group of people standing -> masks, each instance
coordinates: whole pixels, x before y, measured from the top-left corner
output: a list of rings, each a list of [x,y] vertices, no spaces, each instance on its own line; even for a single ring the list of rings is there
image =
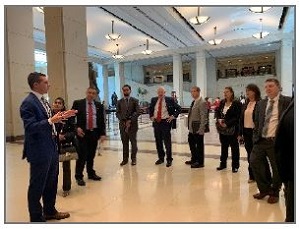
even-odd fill
[[[78,158],[76,161],[75,176],[78,186],[85,186],[83,171],[86,165],[88,179],[100,182],[101,178],[94,169],[94,159],[98,141],[104,142],[106,133],[105,114],[103,105],[95,100],[98,91],[90,86],[86,92],[86,98],[74,101],[71,110],[66,110],[64,100],[60,97],[55,99],[52,109],[42,94],[48,93],[49,85],[46,75],[35,72],[28,75],[28,83],[32,91],[25,99],[19,109],[25,126],[25,138],[23,158],[27,158],[30,165],[30,182],[28,192],[28,207],[31,222],[43,222],[50,219],[61,219],[69,217],[70,213],[58,212],[55,207],[58,177],[58,152],[63,144],[72,142],[78,153]],[[289,121],[293,110],[290,104],[291,98],[280,94],[280,85],[277,79],[272,78],[265,81],[266,99],[261,100],[259,88],[253,84],[249,84],[246,88],[246,101],[244,105],[234,99],[234,93],[231,87],[226,87],[224,91],[224,97],[216,111],[216,126],[219,133],[221,148],[220,166],[216,170],[222,170],[227,167],[228,149],[230,145],[232,154],[232,173],[238,172],[240,155],[239,143],[243,142],[247,151],[249,164],[249,183],[256,181],[259,192],[252,197],[261,199],[268,195],[268,203],[277,203],[282,180],[284,181],[288,212],[286,221],[293,221],[293,183],[291,179],[294,170],[290,168],[292,160],[281,160],[284,149],[289,142],[276,138],[276,130],[284,111],[288,110],[285,121]],[[166,167],[172,166],[173,159],[172,154],[171,129],[176,127],[174,123],[181,112],[181,106],[171,97],[165,96],[165,89],[160,86],[157,90],[157,96],[152,98],[149,109],[149,117],[152,122],[158,158],[155,164],[160,165],[166,161]],[[138,100],[131,96],[131,86],[126,84],[122,87],[123,97],[116,102],[116,115],[119,121],[119,127],[123,148],[123,159],[119,166],[127,165],[130,157],[132,166],[137,165],[137,143],[138,117],[141,113]],[[187,126],[189,131],[188,140],[192,158],[184,163],[194,168],[204,168],[204,137],[207,127],[209,110],[205,100],[200,95],[200,88],[195,86],[191,88],[192,103],[189,110]],[[63,165],[63,189],[65,196],[69,194],[71,184],[70,161],[65,161]],[[291,133],[293,125],[288,122],[289,128],[287,132]],[[285,131],[284,124],[280,126],[281,133]],[[278,145],[278,150],[276,155],[274,145]],[[131,145],[131,155],[129,151],[129,141]],[[39,203],[42,198],[43,206]],[[286,166],[290,167],[287,173]]]
[[[239,144],[244,144],[247,152],[249,177],[248,183],[256,182],[259,192],[252,196],[256,199],[262,199],[269,195],[267,202],[273,204],[279,202],[279,194],[283,182],[285,187],[286,203],[286,221],[290,222],[294,222],[294,215],[293,211],[294,205],[293,193],[294,165],[294,129],[293,102],[291,102],[291,97],[281,95],[281,87],[279,81],[274,78],[270,78],[265,81],[265,88],[266,98],[261,99],[261,94],[259,88],[254,84],[247,85],[246,90],[246,99],[244,105],[234,98],[234,93],[231,87],[226,87],[224,91],[224,98],[221,102],[219,107],[216,111],[216,126],[219,133],[221,148],[220,166],[216,170],[222,170],[227,167],[228,149],[230,145],[232,156],[232,173],[238,172],[240,155]],[[287,129],[281,124],[284,120],[286,123]],[[284,138],[283,132],[287,133]],[[286,116],[290,119],[285,118]]]

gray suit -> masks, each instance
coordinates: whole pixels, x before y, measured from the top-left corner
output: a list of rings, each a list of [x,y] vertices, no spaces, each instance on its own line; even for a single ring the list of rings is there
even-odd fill
[[[137,140],[136,140],[138,128],[138,117],[140,113],[139,102],[136,98],[130,97],[129,98],[128,104],[125,99],[125,98],[118,100],[117,104],[116,115],[119,120],[119,126],[121,138],[123,145],[123,161],[128,161],[129,155],[129,139],[131,143],[131,158],[134,162],[136,160],[136,156],[138,148],[137,147]],[[126,122],[127,120],[131,120],[131,124],[129,128],[127,130],[126,127]]]
[[[254,122],[255,126],[253,132],[253,140],[254,146],[250,158],[250,165],[252,168],[257,185],[260,193],[270,193],[273,195],[278,197],[282,182],[279,176],[274,153],[274,138],[262,138],[262,131],[265,124],[265,117],[266,109],[268,102],[267,98],[258,102],[255,108],[254,113]],[[278,102],[278,122],[284,111],[288,106],[292,98],[286,96],[280,95]],[[267,157],[270,162],[272,170],[272,179],[269,178],[268,166],[265,162]]]
[[[188,118],[188,125],[189,131],[188,140],[191,153],[191,161],[192,165],[199,166],[204,166],[204,137],[205,127],[207,123],[207,109],[206,104],[202,98],[198,99],[200,100],[195,100],[193,105],[190,109],[189,111]]]

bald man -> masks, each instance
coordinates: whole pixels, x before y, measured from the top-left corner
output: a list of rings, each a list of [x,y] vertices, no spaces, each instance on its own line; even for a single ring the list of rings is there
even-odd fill
[[[170,97],[165,96],[165,91],[164,87],[159,87],[157,90],[157,95],[159,96],[151,98],[151,103],[149,109],[149,115],[151,120],[153,121],[154,133],[158,155],[158,160],[154,163],[157,165],[164,163],[165,153],[164,149],[163,144],[164,143],[166,150],[166,158],[167,162],[166,166],[169,167],[172,165],[172,153],[171,134],[172,122],[176,122],[176,119],[181,112],[181,107]]]

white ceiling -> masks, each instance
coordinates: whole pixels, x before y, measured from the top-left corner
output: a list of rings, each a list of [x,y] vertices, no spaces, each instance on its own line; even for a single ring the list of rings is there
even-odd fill
[[[89,54],[100,58],[102,62],[111,58],[112,53],[116,52],[116,43],[119,43],[120,53],[127,57],[131,57],[141,53],[145,48],[146,39],[149,39],[150,49],[156,52],[162,52],[182,48],[196,47],[206,45],[208,40],[214,38],[213,26],[217,26],[217,38],[223,38],[224,48],[212,49],[208,50],[208,54],[215,57],[246,54],[247,52],[260,51],[274,51],[280,47],[279,43],[274,42],[269,44],[264,44],[256,43],[255,38],[251,38],[254,33],[260,32],[260,24],[259,19],[262,18],[264,30],[268,31],[273,36],[278,36],[284,32],[294,32],[294,7],[289,7],[282,30],[278,28],[283,11],[283,7],[273,7],[268,11],[262,14],[257,14],[250,12],[248,7],[233,6],[229,7],[213,6],[201,7],[201,15],[205,15],[210,16],[210,20],[206,23],[202,25],[193,25],[188,22],[189,18],[197,15],[197,7],[194,6],[190,7],[180,6],[176,7],[166,6],[104,6],[100,7],[86,7],[87,23],[87,33],[89,49]],[[34,25],[35,29],[34,34],[35,40],[44,43],[45,41],[43,15],[34,9]],[[115,21],[114,28],[115,32],[120,33],[122,37],[116,42],[108,41],[104,36],[111,31],[111,20]],[[252,44],[241,48],[230,45],[230,48],[226,48],[226,43],[231,44],[244,39],[253,39]],[[192,59],[194,55],[189,55]]]

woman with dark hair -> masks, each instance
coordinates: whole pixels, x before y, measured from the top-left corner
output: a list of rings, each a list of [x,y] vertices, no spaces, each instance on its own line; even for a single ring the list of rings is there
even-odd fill
[[[249,165],[248,167],[249,175],[248,183],[251,183],[255,181],[254,176],[252,170],[250,166],[250,157],[253,146],[253,139],[252,141],[254,124],[253,119],[254,110],[257,102],[261,99],[261,95],[260,90],[257,85],[253,84],[248,84],[246,87],[246,101],[244,105],[243,104],[241,112],[240,121],[239,132],[238,139],[240,143],[244,143],[247,154],[247,157]]]
[[[232,172],[234,173],[238,172],[239,166],[239,161],[240,155],[238,139],[237,139],[239,128],[239,122],[241,107],[241,103],[234,99],[234,92],[232,87],[225,87],[224,92],[224,99],[220,102],[220,106],[216,111],[216,126],[219,133],[219,137],[221,145],[221,151],[220,164],[217,170],[224,170],[227,166],[228,150],[229,146],[231,147],[232,159]]]
[[[73,123],[72,119],[67,119],[69,120],[64,120],[64,122],[59,123],[55,123],[55,126],[57,134],[58,150],[59,154],[62,154],[61,150],[64,145],[72,142],[72,144],[76,144],[75,141],[75,126]],[[68,196],[71,188],[71,173],[70,160],[66,160],[62,162],[63,170],[63,195],[64,197]],[[52,109],[54,114],[61,111],[65,111],[66,109],[64,99],[60,97],[59,97],[54,100]]]

